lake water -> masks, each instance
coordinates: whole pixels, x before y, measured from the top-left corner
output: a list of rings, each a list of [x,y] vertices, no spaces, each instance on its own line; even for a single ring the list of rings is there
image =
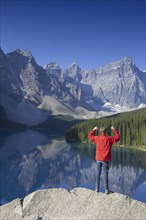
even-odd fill
[[[70,190],[75,187],[84,187],[95,191],[96,181],[96,164],[94,160],[95,149],[94,145],[75,143],[68,144],[63,138],[49,135],[47,131],[41,131],[25,130],[23,131],[13,131],[1,132],[0,159],[0,175],[1,183],[0,202],[3,204],[8,202],[16,198],[22,198],[28,194],[36,190],[41,189],[55,188],[62,187]],[[113,147],[112,154],[112,160],[109,172],[109,186],[112,191],[127,195],[135,199],[146,203],[146,153],[144,152],[122,148]],[[101,177],[101,186],[100,191],[103,192],[104,190]]]

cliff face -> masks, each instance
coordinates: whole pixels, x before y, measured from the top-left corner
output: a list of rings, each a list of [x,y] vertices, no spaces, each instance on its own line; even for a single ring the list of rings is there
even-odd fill
[[[6,55],[5,55],[1,49],[0,50],[0,83],[0,93],[6,94],[7,95],[11,98],[17,101],[18,103],[23,97],[23,93],[21,89],[20,83],[18,83],[18,79],[15,73],[12,69],[11,64],[8,59]]]
[[[111,194],[107,195],[103,193],[97,193],[93,191],[83,188],[76,188],[70,191],[64,190],[66,189],[59,189],[39,190],[27,196],[22,200],[17,199],[5,205],[1,206],[1,215],[0,219],[6,220],[13,219],[28,219],[35,220],[40,219],[44,220],[69,219],[78,219],[82,220],[89,219],[104,219],[111,220],[130,219],[135,220],[139,219],[141,220],[145,220],[146,212],[146,204],[133,200],[126,196],[116,193]]]

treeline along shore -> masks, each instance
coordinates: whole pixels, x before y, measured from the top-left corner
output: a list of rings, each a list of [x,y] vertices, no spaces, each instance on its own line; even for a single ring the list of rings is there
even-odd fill
[[[141,108],[143,109],[136,110],[129,112],[121,113],[110,116],[97,119],[96,118],[87,120],[83,122],[77,124],[71,127],[66,133],[66,140],[69,142],[73,142],[71,141],[78,142],[90,143],[92,142],[88,139],[88,135],[91,130],[96,126],[99,128],[103,126],[107,128],[107,135],[113,135],[112,131],[111,130],[111,126],[114,126],[119,132],[121,137],[120,141],[115,144],[121,146],[122,146],[139,148],[145,150],[146,150],[146,108]],[[98,136],[98,131],[94,134]]]

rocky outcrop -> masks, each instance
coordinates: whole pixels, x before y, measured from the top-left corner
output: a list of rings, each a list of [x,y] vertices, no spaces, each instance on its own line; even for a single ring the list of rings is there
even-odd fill
[[[97,193],[93,191],[83,188],[74,188],[71,192],[61,188],[59,189],[55,189],[41,190],[34,192],[27,196],[22,200],[16,199],[13,201],[0,207],[1,214],[0,219],[6,220],[13,219],[28,219],[35,220],[39,219],[46,220],[52,220],[61,219],[66,220],[66,219],[70,220],[77,219],[75,220],[95,219],[100,220],[104,219],[109,220],[121,220],[119,219],[128,220],[139,220],[137,219],[144,220],[146,216],[146,204],[133,200],[126,196],[116,193],[111,194],[107,195],[103,193]]]

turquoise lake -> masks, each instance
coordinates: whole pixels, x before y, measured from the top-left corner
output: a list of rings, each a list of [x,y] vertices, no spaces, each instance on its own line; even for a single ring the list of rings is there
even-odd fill
[[[18,131],[11,130],[7,131],[2,131],[0,141],[0,176],[1,182],[0,201],[2,205],[16,198],[22,198],[36,190],[42,189],[57,188],[61,187],[69,190],[75,187],[84,187],[95,191],[96,181],[96,164],[94,159],[95,151],[95,147],[91,144],[71,143],[67,143],[63,137],[48,134],[47,130],[43,131],[44,130],[24,130]],[[146,203],[146,153],[138,150],[126,149],[123,147],[113,147],[112,152],[112,159],[109,172],[109,186],[112,191],[124,194],[132,198]],[[100,191],[104,192],[102,181],[102,175],[101,177],[101,186]]]

